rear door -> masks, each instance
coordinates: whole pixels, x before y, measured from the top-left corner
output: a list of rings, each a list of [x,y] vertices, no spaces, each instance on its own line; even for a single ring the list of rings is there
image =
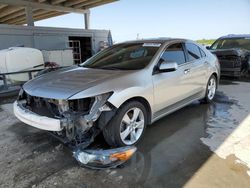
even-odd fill
[[[202,91],[206,85],[207,82],[206,77],[207,63],[206,59],[206,55],[199,46],[191,42],[186,42],[185,45],[185,49],[188,63],[190,66],[190,74],[192,83],[190,85],[192,88],[193,94],[197,93]]]

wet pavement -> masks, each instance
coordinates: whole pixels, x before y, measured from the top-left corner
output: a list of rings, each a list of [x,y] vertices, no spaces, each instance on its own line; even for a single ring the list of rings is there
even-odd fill
[[[190,105],[158,121],[152,125],[148,126],[144,137],[138,146],[138,150],[131,160],[121,167],[116,169],[102,170],[92,170],[80,167],[74,159],[70,150],[45,132],[27,126],[17,120],[13,115],[11,111],[11,105],[12,99],[1,101],[0,114],[0,187],[172,187],[250,187],[249,164],[246,157],[243,152],[250,147],[250,143],[248,139],[250,133],[245,128],[245,135],[241,136],[241,127],[250,127],[250,124],[242,123],[245,118],[249,115],[250,107],[249,95],[250,91],[250,82],[229,81],[222,81],[214,102],[208,105],[197,102]],[[235,138],[234,132],[237,132],[237,146],[241,143],[240,148],[230,152],[224,152],[228,142],[230,147],[236,146],[231,140],[231,134]]]

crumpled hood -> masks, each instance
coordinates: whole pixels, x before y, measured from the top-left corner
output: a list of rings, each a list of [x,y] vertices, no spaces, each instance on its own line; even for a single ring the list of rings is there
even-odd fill
[[[94,69],[90,69],[81,67],[73,66],[73,67],[61,69],[38,77],[24,84],[23,88],[29,95],[46,98],[61,99],[67,99],[79,92],[95,86],[111,79],[115,79],[129,73],[129,71],[110,70]]]

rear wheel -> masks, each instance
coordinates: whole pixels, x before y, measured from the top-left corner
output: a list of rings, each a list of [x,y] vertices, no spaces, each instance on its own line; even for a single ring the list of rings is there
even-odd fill
[[[115,147],[124,146],[128,146],[136,144],[139,141],[143,134],[146,127],[147,121],[147,113],[146,109],[142,103],[136,101],[132,101],[127,103],[126,103],[119,109],[118,110],[116,115],[107,126],[103,131],[103,134],[105,139],[108,144]]]
[[[206,103],[209,103],[214,99],[217,87],[217,80],[215,76],[213,74],[209,79],[207,84],[206,95],[204,99],[205,104]]]

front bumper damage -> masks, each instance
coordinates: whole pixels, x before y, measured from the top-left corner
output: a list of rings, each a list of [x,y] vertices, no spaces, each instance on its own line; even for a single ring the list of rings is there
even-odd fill
[[[27,124],[37,128],[39,129],[51,131],[61,131],[62,129],[60,122],[60,120],[43,116],[38,115],[24,108],[21,104],[16,101],[15,100],[13,107],[15,116],[21,121]]]
[[[108,98],[113,94],[111,93],[107,93],[92,97],[84,99],[72,100],[63,100],[49,99],[31,96],[21,89],[19,96],[17,100],[14,104],[14,113],[18,119],[29,125],[40,129],[49,131],[54,136],[62,141],[63,143],[68,144],[72,147],[80,147],[85,148],[93,142],[95,137],[99,134],[112,118],[116,112],[116,108],[107,102]]]
[[[87,102],[82,99],[74,101],[47,99],[30,96],[21,89],[18,99],[14,103],[14,113],[17,118],[23,122],[38,129],[45,130],[71,148],[74,156],[78,162],[85,166],[92,168],[106,168],[118,166],[130,158],[136,150],[135,146],[104,150],[101,148],[93,149],[89,146],[94,142],[95,139],[102,131],[116,113],[116,108],[107,102],[112,93],[108,93],[89,98]]]

